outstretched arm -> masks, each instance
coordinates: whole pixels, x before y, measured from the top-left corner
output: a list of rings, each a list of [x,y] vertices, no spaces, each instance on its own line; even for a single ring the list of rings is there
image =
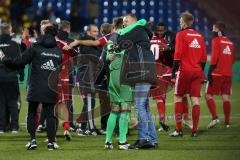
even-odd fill
[[[14,58],[9,57],[5,56],[5,55],[1,50],[0,53],[0,59],[2,62],[4,64],[10,68],[15,69],[23,68],[26,64],[28,64],[32,61],[34,54],[32,47],[30,47],[22,54]]]

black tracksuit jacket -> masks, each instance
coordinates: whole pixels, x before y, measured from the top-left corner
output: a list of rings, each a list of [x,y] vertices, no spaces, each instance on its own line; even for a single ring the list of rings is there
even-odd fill
[[[26,64],[30,64],[30,72],[29,76],[28,89],[27,100],[32,102],[53,103],[57,103],[57,95],[56,91],[58,80],[58,74],[60,70],[58,67],[62,60],[62,51],[58,47],[54,36],[48,34],[38,38],[38,41],[31,46],[20,56],[14,58],[6,56],[2,59],[2,63],[14,69],[20,68],[25,66]]]
[[[16,43],[17,42],[11,40],[11,36],[6,34],[2,34],[1,36],[0,34],[0,48],[4,53],[7,56],[13,58],[21,55],[20,45]],[[13,70],[10,68],[6,66],[1,62],[0,63],[0,83],[11,82],[18,83],[18,74],[20,74],[20,80],[23,80],[24,76],[24,74],[23,69],[17,70]]]

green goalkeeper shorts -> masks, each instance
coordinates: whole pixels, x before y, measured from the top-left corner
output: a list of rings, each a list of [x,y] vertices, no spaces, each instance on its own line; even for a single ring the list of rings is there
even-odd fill
[[[131,87],[127,85],[120,84],[120,69],[115,69],[117,70],[111,70],[110,75],[109,86],[109,90],[110,100],[113,108],[114,107],[128,107],[132,106],[133,102],[133,91]]]

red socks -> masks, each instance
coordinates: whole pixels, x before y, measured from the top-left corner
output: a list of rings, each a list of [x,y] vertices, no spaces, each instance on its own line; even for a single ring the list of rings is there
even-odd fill
[[[36,127],[38,127],[40,118],[40,114],[42,113],[37,112],[36,115],[35,119],[36,123]]]
[[[200,115],[200,105],[194,105],[192,108],[192,113],[193,127],[192,132],[196,132],[198,128],[198,124]]]
[[[184,97],[183,100],[182,104],[183,102],[183,112],[184,120],[189,120],[189,115],[188,104],[187,97]]]
[[[182,119],[183,107],[183,103],[181,102],[176,102],[175,105],[175,112],[174,110],[175,114],[176,127],[176,131],[178,131],[182,130]]]
[[[228,125],[230,124],[230,117],[231,105],[229,101],[225,101],[224,103],[223,101],[223,107],[225,118],[225,124]]]
[[[160,121],[165,121],[165,111],[166,107],[164,103],[165,102],[158,102],[157,104],[158,114],[159,112]]]
[[[216,107],[215,101],[213,99],[209,99],[208,101],[207,99],[207,104],[210,112],[212,116],[212,118],[213,120],[217,118]]]
[[[69,131],[70,127],[70,122],[68,121],[64,121],[66,122],[63,122],[62,126],[63,125],[64,132],[65,131]]]

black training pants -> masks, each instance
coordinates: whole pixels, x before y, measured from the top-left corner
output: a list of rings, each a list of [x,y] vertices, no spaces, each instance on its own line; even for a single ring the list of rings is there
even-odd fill
[[[46,113],[46,124],[47,132],[48,142],[51,143],[55,141],[56,131],[56,123],[55,114],[54,110],[55,104],[49,103],[42,103],[43,111],[44,112]],[[36,116],[37,108],[40,102],[29,102],[28,106],[27,123],[27,129],[31,137],[31,139],[36,139],[35,134],[37,126],[36,125]]]
[[[17,82],[8,82],[4,83],[0,83],[0,130],[4,131],[6,126],[7,115],[5,114],[9,113],[11,120],[11,129],[14,130],[18,130],[19,128],[19,113],[18,108],[19,108],[18,104],[19,92],[19,87]]]

